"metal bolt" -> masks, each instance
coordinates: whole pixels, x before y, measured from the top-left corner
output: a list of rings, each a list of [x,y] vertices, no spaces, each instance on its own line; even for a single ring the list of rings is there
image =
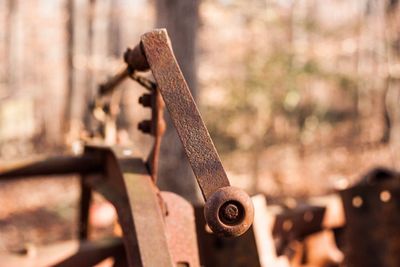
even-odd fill
[[[236,221],[239,216],[239,210],[237,206],[231,203],[227,205],[226,206],[224,209],[222,214],[227,221],[232,222]]]
[[[145,120],[141,121],[138,125],[138,129],[142,131],[144,133],[151,133],[151,121],[149,120]]]
[[[145,107],[150,107],[151,105],[151,95],[149,94],[143,94],[139,99],[139,103]]]
[[[123,57],[125,62],[128,63],[129,61],[130,54],[132,53],[132,49],[128,48],[127,49],[124,53]]]

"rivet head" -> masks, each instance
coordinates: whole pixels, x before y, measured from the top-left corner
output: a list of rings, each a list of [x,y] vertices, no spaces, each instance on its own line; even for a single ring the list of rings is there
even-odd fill
[[[230,186],[220,188],[216,191],[207,199],[204,210],[205,219],[208,225],[213,232],[215,234],[226,237],[239,236],[246,232],[252,224],[254,216],[254,208],[250,198],[243,190]]]

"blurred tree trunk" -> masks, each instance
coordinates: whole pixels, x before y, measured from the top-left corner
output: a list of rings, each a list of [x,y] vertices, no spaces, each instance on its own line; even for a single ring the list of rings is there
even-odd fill
[[[121,28],[121,23],[119,19],[120,1],[121,0],[112,0],[110,4],[110,8],[108,16],[109,23],[108,32],[109,45],[108,46],[108,53],[113,57],[119,59],[121,56],[121,31],[120,26]]]
[[[393,161],[396,167],[400,167],[399,157],[400,139],[400,107],[399,103],[400,97],[400,73],[397,67],[400,62],[400,27],[399,20],[400,16],[399,12],[400,7],[398,1],[388,0],[386,8],[386,27],[387,55],[388,69],[386,99],[386,109],[385,120],[388,133],[388,139],[391,145]]]
[[[74,12],[72,21],[73,25],[72,40],[73,38],[73,54],[72,58],[73,68],[73,82],[72,89],[73,87],[71,107],[71,120],[69,130],[69,136],[70,140],[74,140],[78,139],[83,129],[83,123],[85,115],[87,112],[86,96],[89,72],[88,68],[90,67],[89,60],[90,53],[89,30],[91,26],[89,16],[91,16],[90,11],[90,5],[88,0],[72,0],[74,4]]]
[[[195,62],[198,19],[199,0],[156,0],[157,27],[167,29],[170,37],[175,55],[194,98],[197,99],[196,60]],[[161,188],[178,193],[193,202],[199,202],[199,190],[193,174],[175,129],[168,114],[166,114],[167,129],[162,143],[161,150],[159,179]]]
[[[64,115],[63,119],[63,123],[64,133],[69,133],[71,125],[71,112],[73,100],[74,72],[73,60],[74,52],[74,0],[67,0],[66,5],[66,13],[68,18],[66,24],[66,37],[67,41],[66,48],[67,79],[67,83],[65,105]]]
[[[5,65],[12,66],[10,65],[11,57],[10,59],[11,42],[11,38],[13,27],[13,18],[15,14],[15,1],[13,0],[8,0],[5,5],[6,11],[4,27],[4,55]],[[10,83],[11,71],[9,66],[8,68],[4,66],[4,79],[5,83]],[[8,85],[10,92],[11,90],[9,84]]]
[[[84,101],[84,111],[83,118],[84,124],[89,130],[93,130],[92,127],[93,127],[90,114],[88,111],[88,105],[93,98],[93,88],[94,82],[93,75],[94,77],[93,46],[94,46],[93,41],[94,32],[93,27],[93,23],[95,14],[96,0],[89,0],[87,19],[88,30],[87,34],[87,57],[86,84],[84,92],[85,92]]]
[[[387,2],[385,18],[386,26],[387,58],[388,70],[388,74],[386,78],[386,87],[384,100],[385,102],[385,115],[384,113],[385,122],[384,141],[391,141],[393,135],[396,130],[397,121],[399,113],[396,107],[397,105],[399,86],[399,75],[396,71],[396,68],[392,68],[398,63],[400,54],[400,48],[398,47],[399,37],[399,33],[397,28],[398,6],[398,1],[388,0]]]
[[[7,56],[7,60],[8,70],[6,74],[6,78],[8,86],[9,93],[14,92],[17,88],[19,82],[18,80],[19,76],[17,72],[22,70],[17,67],[20,67],[19,63],[19,50],[20,46],[18,41],[21,41],[17,38],[21,35],[19,35],[20,28],[18,27],[20,22],[19,13],[18,15],[20,2],[15,0],[8,0],[7,2],[8,10],[6,20],[6,35],[5,40],[6,44],[5,51],[5,55]]]

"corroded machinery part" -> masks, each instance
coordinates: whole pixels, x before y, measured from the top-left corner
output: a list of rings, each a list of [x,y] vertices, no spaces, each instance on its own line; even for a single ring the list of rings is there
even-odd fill
[[[215,234],[227,237],[239,236],[246,232],[252,224],[254,216],[254,210],[252,202],[249,196],[241,189],[235,187],[227,186],[219,189],[208,198],[205,205],[204,212],[205,218],[208,225]]]

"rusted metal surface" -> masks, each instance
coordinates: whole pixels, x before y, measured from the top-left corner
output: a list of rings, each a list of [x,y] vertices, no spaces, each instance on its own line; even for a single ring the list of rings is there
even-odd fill
[[[174,56],[166,30],[155,30],[142,36],[141,41],[134,49],[128,49],[124,56],[127,67],[126,71],[118,74],[100,87],[99,96],[111,93],[120,82],[127,77],[126,72],[133,79],[137,81],[151,92],[144,95],[138,100],[143,106],[152,108],[152,119],[140,122],[138,127],[143,133],[152,134],[155,138],[153,148],[147,161],[147,165],[155,182],[157,178],[158,168],[158,160],[162,135],[165,130],[165,123],[163,119],[163,110],[165,102],[195,175],[204,197],[208,203],[206,213],[206,217],[211,228],[217,234],[236,236],[245,232],[251,225],[253,218],[253,207],[249,196],[238,189],[231,189],[230,184],[217,152]],[[137,70],[142,71],[147,70],[149,67],[156,81],[156,84],[136,73]]]
[[[215,267],[224,266],[254,266],[267,267],[271,266],[278,267],[301,266],[336,266],[343,260],[343,255],[337,248],[332,231],[328,229],[323,229],[324,208],[320,207],[301,205],[297,207],[284,209],[276,205],[268,205],[264,195],[257,195],[252,197],[255,209],[255,216],[253,225],[246,233],[236,239],[229,239],[210,234],[205,228],[205,222],[202,218],[202,207],[196,207],[196,213],[197,231],[202,265]]]
[[[102,194],[116,207],[123,234],[129,266],[173,266],[172,259],[168,248],[163,221],[162,213],[158,196],[158,192],[150,177],[142,159],[138,157],[134,157],[135,152],[129,148],[115,147],[111,148],[105,147],[87,147],[86,153],[91,154],[93,153],[105,155],[105,175],[101,176],[91,176],[87,182],[96,190]]]
[[[204,207],[202,206],[195,207],[196,219],[196,226],[199,250],[200,252],[200,257],[202,266],[224,267],[222,266],[239,267],[247,266],[256,267],[261,267],[260,262],[260,255],[258,254],[257,245],[255,241],[253,227],[252,227],[244,234],[234,239],[217,236],[211,233],[207,228],[207,224],[204,217]]]
[[[95,102],[95,107],[106,113],[107,108],[103,98],[107,98],[123,80],[129,77],[144,86],[150,93],[142,96],[139,101],[143,106],[152,108],[152,120],[142,122],[138,128],[153,135],[155,139],[152,151],[146,163],[132,148],[113,146],[86,145],[83,156],[52,157],[10,166],[0,169],[0,178],[42,175],[60,175],[74,173],[81,174],[81,192],[79,237],[85,240],[88,236],[88,212],[91,200],[91,194],[94,189],[107,198],[116,208],[123,235],[123,239],[127,262],[118,262],[120,266],[148,267],[157,266],[170,267],[177,266],[196,267],[200,266],[196,241],[193,210],[189,203],[175,194],[160,192],[155,185],[161,139],[165,129],[163,117],[164,101],[169,111],[206,201],[204,213],[208,226],[217,234],[224,236],[237,236],[243,234],[251,225],[254,213],[252,203],[248,195],[239,189],[231,187],[219,157],[175,59],[165,30],[157,30],[144,35],[141,42],[133,49],[125,53],[126,68],[99,87],[99,95]],[[150,68],[157,83],[135,73],[137,71],[144,71]],[[76,261],[69,259],[59,266],[69,266]]]
[[[127,67],[108,79],[105,83],[99,85],[99,88],[98,88],[100,96],[103,96],[112,93],[117,86],[121,84],[124,80],[136,71],[146,71],[149,67],[147,62],[143,54],[141,45],[139,44],[133,49],[127,49],[124,55],[124,59],[127,64]]]
[[[86,267],[95,265],[107,258],[111,257],[123,259],[125,257],[123,244],[121,238],[111,238],[107,239],[94,241],[81,241],[75,240],[58,243],[42,247],[34,247],[25,254],[0,254],[0,267],[46,267],[50,266],[65,267]]]
[[[162,137],[166,129],[166,125],[164,119],[164,107],[165,105],[160,94],[159,90],[156,88],[150,91],[150,93],[142,95],[139,99],[139,103],[145,107],[150,107],[152,111],[151,114],[151,121],[143,121],[139,123],[138,127],[142,132],[151,134],[154,138],[153,146],[146,162],[147,164],[154,182],[157,181],[160,151]]]
[[[255,216],[253,225],[246,233],[241,236],[234,239],[225,238],[213,235],[206,230],[205,223],[203,216],[202,207],[196,207],[196,214],[197,230],[199,242],[199,248],[201,257],[201,261],[204,266],[223,267],[223,266],[238,267],[247,266],[258,267],[289,267],[288,261],[283,257],[278,257],[272,232],[273,225],[275,220],[275,216],[272,212],[268,210],[265,196],[261,195],[257,195],[252,197],[255,209]]]
[[[141,41],[144,53],[175,127],[182,143],[183,147],[204,197],[208,204],[205,211],[207,221],[211,229],[217,234],[221,234],[227,236],[237,236],[242,234],[250,227],[253,220],[253,207],[250,198],[244,192],[239,194],[239,190],[234,189],[235,193],[232,193],[229,181],[214,145],[199,112],[185,80],[174,56],[166,30],[155,30],[142,36]],[[230,217],[229,222],[225,219]],[[225,196],[222,199],[219,195]],[[241,212],[232,212],[236,210]]]
[[[247,231],[253,222],[254,214],[252,203],[249,197],[244,191],[234,187],[225,187],[219,189],[210,196],[204,207],[204,215],[208,224],[215,234],[226,236],[238,236]]]
[[[192,97],[171,49],[170,42],[165,30],[156,30],[143,35],[141,39],[146,57],[167,107],[193,170],[197,178],[203,194],[206,199],[219,188],[225,187],[230,185],[229,181],[220,160],[213,143]]]
[[[181,197],[173,193],[167,192],[161,192],[161,196],[165,203],[166,207],[165,223],[167,239],[173,260],[178,266],[196,267],[200,267],[199,253],[197,245],[195,218],[194,209],[188,201]]]
[[[171,193],[160,193],[152,180],[143,160],[139,157],[135,151],[128,147],[86,146],[83,156],[74,158],[74,164],[76,159],[101,159],[96,163],[97,169],[82,169],[81,163],[71,165],[61,173],[69,172],[74,173],[84,170],[86,172],[82,176],[83,185],[80,224],[80,238],[87,238],[87,213],[90,200],[90,190],[96,190],[108,199],[116,208],[123,233],[123,238],[128,266],[141,267],[159,266],[174,267],[179,263],[184,266],[195,267],[199,266],[198,254],[196,246],[193,211],[189,203],[183,199]],[[40,167],[38,171],[29,169],[29,172],[22,172],[12,167],[13,172],[7,173],[28,175],[54,174],[50,171],[61,172],[52,168],[48,169]],[[59,266],[90,266],[91,264],[85,265],[85,259],[80,262],[84,265],[69,265],[82,258],[76,257],[72,259],[69,258]],[[35,162],[34,166],[42,166],[43,162]],[[17,166],[26,166],[24,163]]]
[[[400,201],[400,177],[399,173],[387,170],[374,170],[366,175],[359,184],[340,192],[343,202],[347,224],[345,230],[345,258],[346,266],[352,267],[357,266],[370,267],[374,266],[391,267],[400,266]]]
[[[276,215],[274,226],[272,231],[274,236],[278,238],[283,242],[288,242],[295,239],[301,239],[307,236],[320,231],[323,229],[323,220],[325,212],[325,208],[323,207],[304,205],[303,205],[293,209],[287,209]]]

